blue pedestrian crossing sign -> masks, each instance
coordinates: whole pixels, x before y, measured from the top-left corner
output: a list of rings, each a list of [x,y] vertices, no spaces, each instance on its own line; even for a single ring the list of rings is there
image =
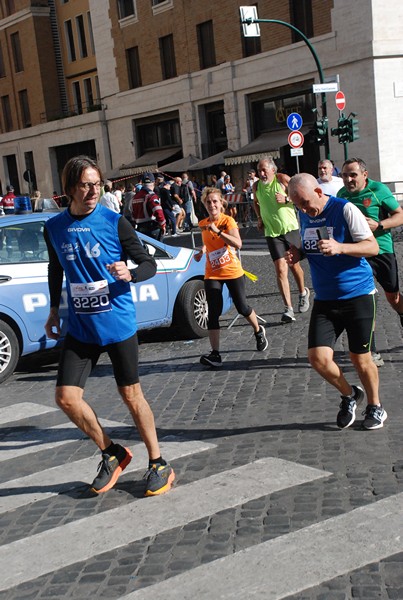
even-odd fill
[[[303,122],[301,115],[297,113],[291,113],[287,118],[287,127],[292,131],[297,131],[301,129]]]

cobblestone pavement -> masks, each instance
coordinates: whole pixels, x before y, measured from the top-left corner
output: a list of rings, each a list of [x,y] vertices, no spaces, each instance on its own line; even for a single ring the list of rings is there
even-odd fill
[[[376,342],[386,364],[380,369],[381,396],[389,416],[383,429],[366,433],[357,424],[342,432],[334,425],[340,397],[307,364],[307,326],[310,314],[298,315],[295,324],[280,325],[282,308],[271,261],[261,241],[246,232],[242,258],[245,269],[259,276],[258,283],[247,282],[250,303],[267,322],[268,350],[258,354],[251,329],[241,317],[228,329],[236,313],[232,312],[222,320],[223,369],[212,372],[199,364],[199,356],[210,349],[207,339],[189,341],[171,338],[165,331],[141,336],[140,367],[142,387],[154,411],[164,454],[174,465],[178,481],[170,495],[144,500],[142,476],[146,466],[145,454],[125,408],[118,399],[108,359],[103,355],[87,386],[85,394],[101,418],[108,421],[114,438],[134,447],[134,472],[125,472],[114,489],[98,498],[89,494],[87,484],[95,475],[99,457],[92,443],[78,434],[59,410],[54,410],[53,395],[56,367],[55,357],[23,360],[14,376],[0,387],[1,448],[0,510],[1,565],[0,600],[59,598],[141,598],[143,589],[149,598],[287,598],[291,600],[403,599],[403,560],[402,523],[391,533],[394,511],[384,509],[385,502],[400,502],[403,484],[402,432],[403,428],[402,390],[403,348],[401,326],[380,292]],[[352,382],[356,382],[342,338],[335,354]],[[230,581],[238,578],[237,558],[244,566],[239,591],[233,592]],[[403,242],[397,236],[396,252],[403,266]],[[325,524],[333,534],[319,536]],[[225,595],[219,585],[229,586]]]

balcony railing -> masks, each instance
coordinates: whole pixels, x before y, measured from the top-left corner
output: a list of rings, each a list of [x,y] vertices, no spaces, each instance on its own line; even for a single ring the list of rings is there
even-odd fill
[[[66,109],[62,110],[49,111],[40,115],[41,123],[44,123],[67,118],[102,110],[105,106],[99,101],[98,103],[97,101],[92,103],[81,103],[81,105],[75,104],[67,107]]]

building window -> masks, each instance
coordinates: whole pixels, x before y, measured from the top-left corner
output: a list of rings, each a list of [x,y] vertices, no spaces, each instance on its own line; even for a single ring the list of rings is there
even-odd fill
[[[5,16],[9,16],[15,12],[15,5],[14,0],[5,0],[4,5],[5,3]]]
[[[76,81],[77,82],[73,82],[73,87],[74,105],[74,109],[76,113],[81,114],[83,113],[82,100],[80,86],[80,82]]]
[[[0,44],[0,78],[2,78],[6,76],[3,53],[2,47]]]
[[[2,110],[3,116],[4,128],[7,133],[13,129],[13,124],[12,120],[10,100],[8,95],[6,96],[2,96],[1,99]]]
[[[93,30],[92,25],[91,16],[90,12],[87,12],[87,19],[89,35],[91,50],[91,54],[94,55],[95,53],[95,47],[93,34]]]
[[[72,24],[71,20],[69,20],[65,22],[65,28],[66,44],[68,56],[68,62],[72,62],[76,61],[76,54],[74,40]]]
[[[243,50],[243,58],[253,56],[257,54],[261,53],[261,37],[245,37],[241,31],[241,35]]]
[[[95,80],[96,98],[96,104],[101,106],[101,97],[99,85],[99,81],[98,76],[95,76]]]
[[[176,66],[173,35],[172,34],[159,38],[160,55],[162,74],[163,79],[167,79],[171,78],[176,77],[177,73],[176,70]]]
[[[123,19],[131,16],[135,16],[136,12],[135,11],[135,5],[134,0],[118,0],[119,19]]]
[[[179,120],[177,118],[168,120],[156,122],[148,122],[137,127],[137,138],[139,141],[139,146],[140,154],[157,149],[181,145],[181,141]]]
[[[291,24],[301,31],[308,38],[313,37],[313,27],[312,4],[312,0],[290,0],[290,14]],[[292,39],[293,43],[300,42],[302,38],[296,32],[292,31]]]
[[[22,124],[24,128],[32,126],[29,106],[27,90],[22,90],[18,92],[19,97],[20,109],[21,112]]]
[[[205,106],[205,117],[207,136],[207,144],[203,146],[203,156],[210,156],[227,149],[228,143],[226,130],[224,106],[223,102],[217,102]]]
[[[10,36],[15,72],[20,72],[24,70],[21,49],[19,34],[18,31]]]
[[[197,33],[199,54],[200,68],[203,69],[211,67],[216,65],[215,49],[214,40],[213,26],[213,22],[211,20],[197,25]]]
[[[138,47],[136,46],[126,50],[126,55],[128,72],[129,86],[130,89],[141,87],[142,83],[141,78],[140,62],[139,57]]]
[[[92,83],[90,78],[86,78],[83,82],[84,86],[85,100],[87,108],[87,110],[94,105],[94,100],[92,88]]]
[[[78,15],[76,18],[76,26],[78,34],[78,38],[80,53],[80,58],[84,58],[88,56],[87,44],[86,39],[83,15]]]
[[[173,0],[151,0],[152,10],[153,8],[153,14],[157,14],[164,11],[172,8],[173,6]]]

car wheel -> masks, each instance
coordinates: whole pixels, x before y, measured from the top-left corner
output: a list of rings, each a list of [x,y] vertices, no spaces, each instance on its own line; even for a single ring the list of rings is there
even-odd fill
[[[206,296],[203,281],[197,280],[193,280],[185,283],[181,289],[176,300],[174,314],[174,325],[180,332],[184,336],[190,339],[195,338],[199,338],[207,336],[208,332],[207,328],[208,310]]]
[[[0,383],[4,382],[7,378],[11,376],[15,369],[20,356],[20,349],[18,339],[13,329],[5,322],[0,320]]]

